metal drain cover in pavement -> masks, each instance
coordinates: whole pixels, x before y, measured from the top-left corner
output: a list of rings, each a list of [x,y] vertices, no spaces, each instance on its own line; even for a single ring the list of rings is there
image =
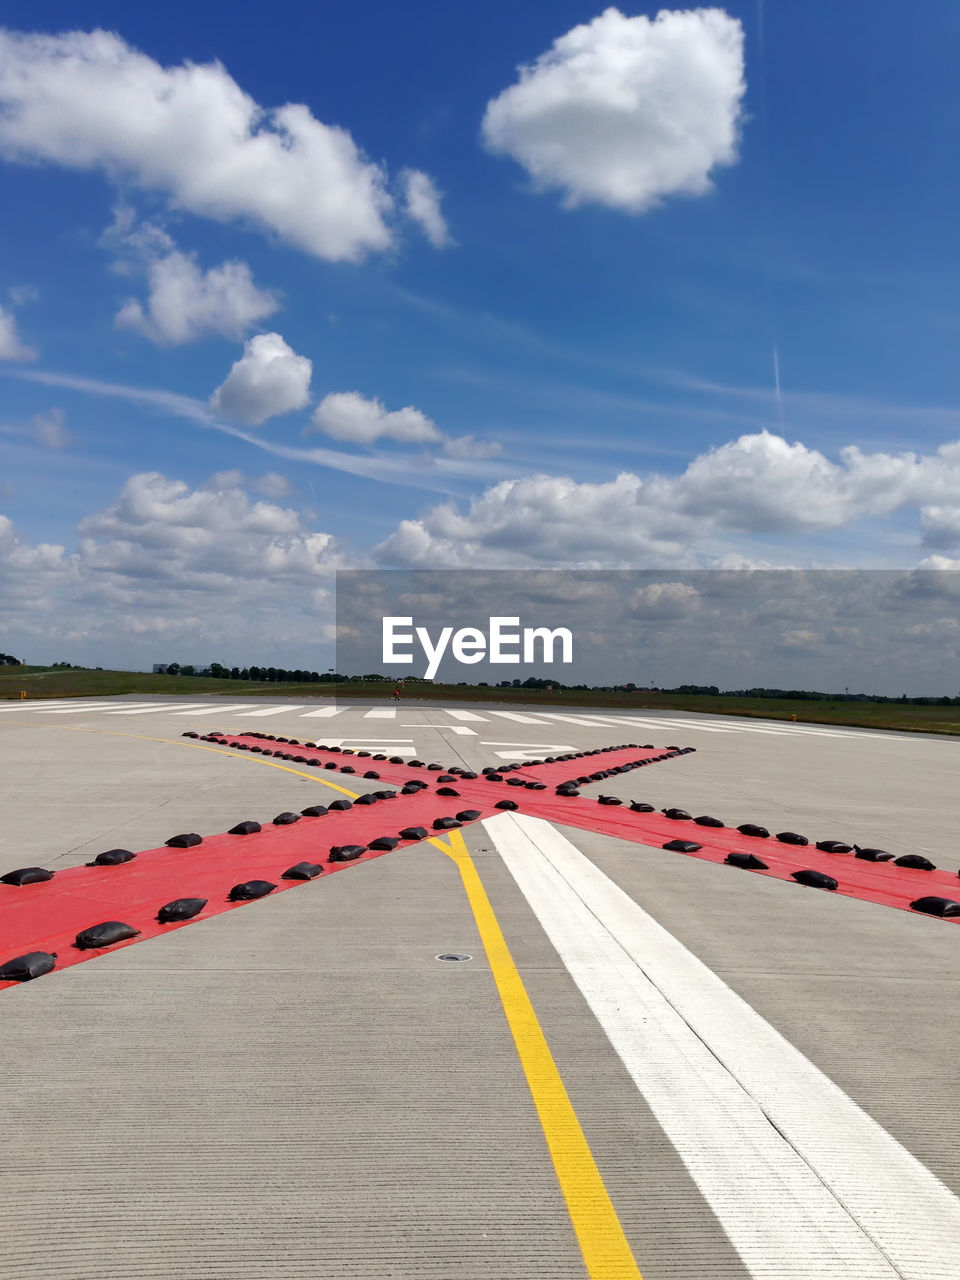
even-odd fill
[[[435,957],[437,960],[451,962],[464,962],[472,960],[472,956],[464,953],[443,953]]]

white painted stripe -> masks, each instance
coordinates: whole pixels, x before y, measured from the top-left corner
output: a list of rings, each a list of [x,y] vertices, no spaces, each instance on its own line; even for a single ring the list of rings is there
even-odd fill
[[[291,713],[301,709],[304,704],[295,704],[293,705],[279,705],[245,713],[245,718],[261,718],[284,713]]]
[[[27,711],[50,709],[66,706],[75,701],[71,699],[53,700],[40,699],[32,700],[18,700],[5,700],[0,707],[0,712]]]
[[[395,719],[397,715],[397,707],[382,707],[369,710],[365,713],[363,718],[368,719]]]
[[[449,731],[456,735],[465,736],[477,736],[477,732],[465,726],[450,726]]]
[[[957,1275],[957,1242],[960,1238],[960,1202],[940,1181],[771,1026],[547,822],[506,813],[483,823],[561,958],[751,1275],[759,1280],[811,1280],[855,1276],[860,1280],[949,1280]]]
[[[491,709],[490,714],[505,719],[515,722],[527,724],[538,724],[542,725],[546,723],[543,719],[539,719],[535,717],[507,711],[495,710]]]
[[[445,712],[453,718],[462,722],[487,722],[486,717],[478,715],[472,712],[458,709],[448,708],[442,708]]]
[[[299,718],[331,718],[351,708],[344,706],[326,706],[317,710],[306,712]]]
[[[534,759],[542,757],[543,749],[506,751],[498,750],[493,753],[498,757],[505,760],[517,760]]]
[[[686,722],[665,720],[659,717],[622,717],[623,723],[634,725],[648,729],[658,729],[673,733],[680,729],[684,729],[690,727]],[[730,733],[737,731],[733,728],[712,723],[708,725],[700,725],[694,726],[706,732]]]
[[[412,742],[413,738],[405,738],[401,739],[391,738],[386,738],[381,736],[375,737],[365,738],[357,736],[348,736],[338,740],[341,742],[352,742],[364,744],[371,743],[403,743]]]
[[[115,701],[109,702],[96,702],[80,704],[52,709],[48,711],[40,711],[39,714],[74,714],[86,712],[99,712],[117,709],[122,706],[130,707],[151,706],[156,704],[121,704]]]
[[[180,712],[185,710],[188,715],[197,705],[193,703],[176,703],[174,704],[149,704],[113,709],[103,713],[113,715],[136,716],[152,714]],[[195,709],[205,713],[212,708],[206,707],[200,707]]]
[[[733,719],[714,720],[704,721],[674,717],[656,717],[655,722],[662,725],[686,729],[721,730],[725,732],[735,732],[740,731],[788,735],[809,734],[814,736],[857,737],[872,737],[887,736],[862,732],[856,733],[839,728],[832,728],[783,722],[765,722],[761,724]],[[650,717],[648,722],[653,722],[654,718]]]
[[[232,704],[228,705],[218,704],[211,704],[186,711],[175,711],[173,714],[180,716],[185,716],[202,713],[205,715],[209,713],[226,713],[242,711],[249,709],[258,704],[244,703],[246,704]]]
[[[481,740],[480,745],[487,746],[512,746],[538,749],[541,751],[571,751],[575,749],[568,744],[517,742],[491,741]]]
[[[575,716],[557,713],[542,712],[541,715],[549,720],[572,724],[577,726],[590,725],[590,718],[584,715]],[[597,727],[607,727],[600,721],[595,721]]]

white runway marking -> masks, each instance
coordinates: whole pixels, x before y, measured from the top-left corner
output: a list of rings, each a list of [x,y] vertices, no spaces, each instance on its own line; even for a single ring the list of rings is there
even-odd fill
[[[850,731],[845,729],[784,722],[778,726],[767,724],[761,725],[730,720],[703,720],[656,716],[643,717],[626,715],[605,718],[608,723],[621,723],[641,725],[646,728],[668,730],[673,733],[683,730],[732,733],[746,732],[784,736],[808,735],[812,736],[844,738],[880,737],[889,738],[890,734],[879,734],[861,731]]]
[[[45,700],[47,699],[19,700],[6,702],[0,707],[0,712],[51,709],[71,705],[75,700],[69,699]]]
[[[462,736],[478,736],[476,731],[464,726],[450,726],[448,731],[454,734]]]
[[[264,717],[285,713],[290,713],[301,709],[303,704],[298,705],[279,705],[245,713],[245,718]]]
[[[48,710],[43,708],[38,708],[38,714],[75,714],[87,712],[102,712],[117,709],[121,704],[114,702],[97,702],[93,703],[83,703],[70,706],[53,708]],[[125,704],[128,708],[153,706],[156,704]]]
[[[594,718],[584,715],[570,715],[558,713],[541,712],[540,715],[552,721],[556,721],[578,725],[593,725],[597,727],[607,727],[606,721],[600,718]]]
[[[552,723],[570,724],[582,728],[611,730],[654,737],[660,746],[684,733],[721,734],[749,733],[772,736],[853,740],[859,738],[882,739],[895,742],[916,741],[916,735],[873,732],[848,728],[785,722],[750,723],[732,718],[685,719],[674,716],[588,712],[559,713],[537,710],[536,715],[491,709],[487,716],[459,709],[407,705],[402,708],[404,714],[419,714],[423,720],[407,727],[440,729],[445,726],[429,723],[427,716],[445,715],[461,723],[490,723],[490,716],[519,723],[544,725]],[[326,705],[312,710],[305,710],[303,704],[287,704],[255,709],[256,703],[230,705],[183,703],[128,703],[91,698],[8,702],[0,706],[0,712],[74,715],[88,712],[98,714],[131,714],[212,715],[242,712],[250,717],[266,717],[287,713],[302,718],[331,719],[348,711],[358,712],[364,719],[395,720],[399,709],[395,706],[371,707]]]
[[[398,738],[386,738],[381,736],[375,737],[365,738],[357,736],[348,736],[341,739],[335,740],[330,739],[326,740],[332,744],[335,741],[339,743],[345,742],[372,743],[370,742],[383,743],[395,743],[412,742],[413,738],[396,739]]]
[[[174,711],[173,714],[180,716],[187,716],[197,714],[224,714],[248,710],[256,706],[256,704],[246,703],[244,704],[233,704],[224,706],[219,704],[212,704],[207,707],[193,707],[188,711]]]
[[[941,1182],[744,1001],[547,822],[506,813],[483,823],[504,861],[610,1041],[750,1273],[757,1280],[839,1280],[947,1280],[956,1275],[960,1202]]]
[[[531,749],[525,749],[521,750],[513,749],[505,751],[503,750],[498,750],[494,752],[497,757],[507,761],[516,760],[531,760],[537,758],[541,758],[545,749],[553,749],[558,750],[570,748],[559,747],[553,748],[545,748],[541,746]]]
[[[533,716],[506,711],[494,710],[491,709],[490,714],[518,723],[543,725],[547,722],[542,719],[539,719]]]
[[[114,707],[103,713],[110,715],[136,716],[166,712],[171,713],[190,714],[193,704],[189,703],[180,703],[176,704],[147,705],[123,707]],[[208,706],[197,709],[209,714],[220,709],[213,706]]]
[[[692,726],[675,722],[669,722],[661,719],[626,716],[612,718],[605,723],[609,724],[618,721],[628,726],[643,728],[645,732],[656,730],[663,732],[675,733],[682,728],[695,727],[705,732],[722,733],[731,733],[736,732],[736,728],[714,724],[699,724]]]

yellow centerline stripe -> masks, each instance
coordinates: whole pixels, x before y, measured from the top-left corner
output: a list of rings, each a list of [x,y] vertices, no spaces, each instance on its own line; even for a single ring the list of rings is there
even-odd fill
[[[191,740],[169,739],[148,735],[136,734],[105,730],[74,725],[58,725],[60,730],[119,736],[140,741],[150,741],[193,748],[224,755],[230,758],[266,765],[322,784],[344,794],[352,799],[357,799],[359,794],[314,773],[308,773],[257,755],[209,746]],[[4,721],[22,727],[44,727],[32,722]]]
[[[474,863],[459,830],[453,830],[448,843],[436,838],[430,840],[457,864],[539,1118],[590,1280],[642,1280],[641,1274],[557,1068],[543,1032]]]

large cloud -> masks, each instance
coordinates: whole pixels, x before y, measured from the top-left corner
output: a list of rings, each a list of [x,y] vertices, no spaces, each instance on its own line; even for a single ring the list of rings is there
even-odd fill
[[[149,295],[146,308],[136,299],[129,299],[116,316],[116,326],[138,332],[159,344],[187,343],[210,332],[238,339],[253,326],[276,311],[279,304],[272,293],[257,288],[246,262],[229,261],[203,272],[194,256],[174,250],[152,260],[148,267]]]
[[[660,12],[653,21],[645,16],[627,17],[612,7],[590,23],[573,27],[531,66],[520,67],[520,79],[488,104],[483,122],[483,137],[490,150],[514,157],[541,188],[560,188],[568,206],[594,202],[638,214],[670,195],[700,195],[710,189],[713,168],[735,163],[743,92],[743,34],[740,22],[717,8]]]
[[[366,159],[347,130],[319,122],[305,105],[291,104],[267,111],[246,94],[218,62],[165,67],[131,47],[117,35],[99,30],[48,35],[0,32],[0,153],[18,161],[45,161],[80,170],[99,170],[166,195],[176,206],[222,222],[241,220],[268,231],[307,252],[329,260],[356,260],[390,246],[393,237],[387,220],[393,206],[382,167]]]
[[[281,661],[295,646],[301,663],[317,651],[317,636],[330,617],[330,591],[334,571],[343,565],[343,552],[332,534],[311,528],[300,511],[248,495],[244,487],[271,488],[277,476],[250,482],[239,473],[223,473],[197,489],[154,472],[131,476],[114,503],[80,522],[76,550],[49,544],[33,546],[17,535],[9,519],[0,515],[0,627],[9,638],[8,650],[21,654],[87,660],[103,666],[114,662],[179,660]]]
[[[838,463],[804,445],[766,432],[741,437],[695,458],[680,476],[621,474],[609,482],[581,483],[568,477],[530,476],[498,483],[471,499],[465,511],[452,501],[443,502],[418,519],[404,520],[377,550],[384,563],[429,567],[435,565],[633,564],[693,565],[707,553],[720,563],[730,551],[729,535],[807,535],[845,527],[906,509],[918,510],[926,544],[943,550],[960,544],[960,442],[947,443],[932,454],[868,454],[853,445],[840,451]]]
[[[15,318],[12,312],[0,305],[0,360],[21,361],[33,361],[36,357],[36,351],[20,341]]]
[[[132,476],[114,505],[80,523],[82,563],[85,569],[113,576],[128,590],[150,581],[163,581],[175,589],[192,590],[228,585],[235,579],[295,579],[321,577],[339,562],[332,553],[334,540],[331,534],[306,531],[296,510],[262,500],[252,501],[229,474],[223,477],[227,485],[192,490],[183,482],[168,479],[156,472]]]
[[[258,426],[271,417],[303,408],[309,403],[312,363],[308,358],[296,354],[278,333],[270,333],[256,336],[246,342],[242,357],[234,363],[226,379],[213,393],[210,404],[216,409],[230,417],[249,426]]]

